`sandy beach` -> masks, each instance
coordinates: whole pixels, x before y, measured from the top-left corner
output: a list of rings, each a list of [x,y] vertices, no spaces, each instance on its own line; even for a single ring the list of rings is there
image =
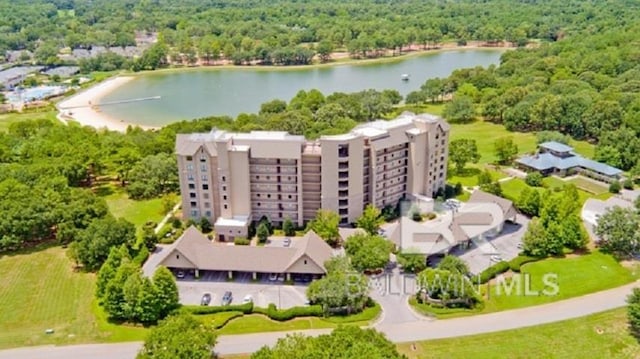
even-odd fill
[[[129,81],[133,80],[133,77],[122,76],[113,78],[86,89],[61,102],[57,106],[60,112],[58,118],[62,121],[73,120],[85,126],[91,126],[97,128],[105,128],[116,131],[125,132],[128,126],[138,126],[145,129],[151,129],[154,127],[134,125],[125,122],[108,116],[101,112],[98,105],[103,97]]]

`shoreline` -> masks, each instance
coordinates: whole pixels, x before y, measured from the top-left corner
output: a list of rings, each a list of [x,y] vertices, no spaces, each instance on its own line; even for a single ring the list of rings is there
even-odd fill
[[[156,127],[146,126],[130,123],[108,116],[100,111],[99,102],[104,97],[126,83],[134,79],[134,76],[121,76],[117,75],[102,82],[83,90],[60,102],[56,106],[59,112],[56,118],[65,123],[68,121],[74,121],[84,126],[91,126],[99,129],[104,128],[115,131],[125,132],[129,126],[136,127],[136,126],[146,130],[153,129],[157,129]]]
[[[59,112],[57,118],[62,122],[74,121],[84,126],[89,126],[100,129],[105,128],[112,131],[125,132],[129,126],[134,127],[139,127],[145,130],[158,129],[162,127],[147,126],[126,122],[102,113],[97,105],[101,99],[123,85],[139,76],[147,76],[155,74],[189,71],[214,71],[218,70],[251,71],[285,71],[321,68],[336,66],[344,66],[373,65],[381,63],[398,62],[414,57],[453,51],[506,51],[516,49],[515,47],[503,46],[481,46],[477,43],[473,43],[463,46],[459,46],[454,43],[445,43],[437,48],[422,49],[420,45],[410,45],[401,56],[383,56],[375,58],[355,59],[350,58],[348,53],[342,52],[332,52],[333,59],[326,63],[318,63],[307,65],[281,66],[265,65],[232,65],[234,64],[188,66],[149,70],[138,72],[122,72],[102,82],[85,89],[60,102],[56,106]]]
[[[503,52],[518,49],[517,47],[503,46],[481,46],[475,43],[463,46],[459,46],[455,43],[445,43],[436,48],[422,49],[421,45],[412,45],[405,48],[402,55],[392,56],[383,56],[372,58],[363,58],[355,59],[351,58],[347,52],[333,52],[331,60],[325,63],[318,62],[306,65],[292,65],[288,66],[280,65],[234,65],[225,60],[221,63],[201,64],[193,66],[184,65],[153,70],[147,70],[136,72],[126,72],[126,76],[136,77],[157,74],[187,71],[206,71],[227,70],[244,71],[242,70],[261,71],[291,71],[349,65],[355,66],[362,65],[371,65],[403,61],[412,57],[456,51],[496,51]]]

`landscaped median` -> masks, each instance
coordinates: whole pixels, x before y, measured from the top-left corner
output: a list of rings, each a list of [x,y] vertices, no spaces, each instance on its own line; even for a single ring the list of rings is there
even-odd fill
[[[250,303],[240,305],[218,306],[211,307],[207,306],[183,306],[180,310],[200,317],[203,321],[212,323],[218,334],[226,335],[264,332],[298,330],[328,328],[333,328],[341,324],[364,326],[375,320],[380,314],[381,310],[380,305],[370,300],[367,306],[362,312],[349,315],[341,315],[325,316],[321,306],[315,305],[282,309],[277,309],[274,304],[270,304],[268,308],[255,307]]]
[[[625,268],[612,257],[597,251],[586,254],[578,255],[570,255],[565,258],[549,258],[537,261],[531,257],[519,256],[508,262],[500,262],[481,273],[479,279],[476,276],[476,286],[483,298],[483,302],[472,309],[460,308],[446,308],[420,303],[414,298],[410,299],[409,303],[419,313],[441,319],[494,312],[544,304],[613,288],[632,282],[640,277],[640,272],[635,268]],[[498,275],[502,275],[501,280],[491,279]],[[487,286],[490,291],[487,295]]]

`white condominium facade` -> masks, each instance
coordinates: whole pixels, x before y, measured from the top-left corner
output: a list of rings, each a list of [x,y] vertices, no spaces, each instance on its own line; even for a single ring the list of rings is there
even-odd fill
[[[246,236],[249,224],[265,216],[278,226],[288,217],[299,226],[312,219],[320,208],[332,210],[339,214],[342,224],[354,223],[366,205],[371,204],[381,208],[387,205],[395,206],[399,200],[417,195],[430,197],[445,186],[448,156],[449,126],[442,118],[428,114],[415,115],[406,111],[393,121],[379,120],[359,125],[347,134],[322,137],[318,140],[308,141],[302,136],[294,136],[285,132],[255,131],[248,133],[233,133],[217,130],[207,133],[177,134],[176,149],[183,211],[185,218],[199,219],[205,217],[213,224],[219,240],[231,240],[235,237]]]

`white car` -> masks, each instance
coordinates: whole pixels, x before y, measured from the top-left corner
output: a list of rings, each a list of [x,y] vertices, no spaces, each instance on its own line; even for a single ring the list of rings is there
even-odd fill
[[[497,255],[493,255],[490,257],[492,261],[497,262],[499,262],[503,260],[501,256]]]
[[[252,303],[253,301],[253,299],[251,295],[246,295],[243,299],[242,303],[244,304],[248,303]]]
[[[269,280],[271,281],[275,281],[279,278],[278,277],[277,273],[271,273],[269,276]]]

